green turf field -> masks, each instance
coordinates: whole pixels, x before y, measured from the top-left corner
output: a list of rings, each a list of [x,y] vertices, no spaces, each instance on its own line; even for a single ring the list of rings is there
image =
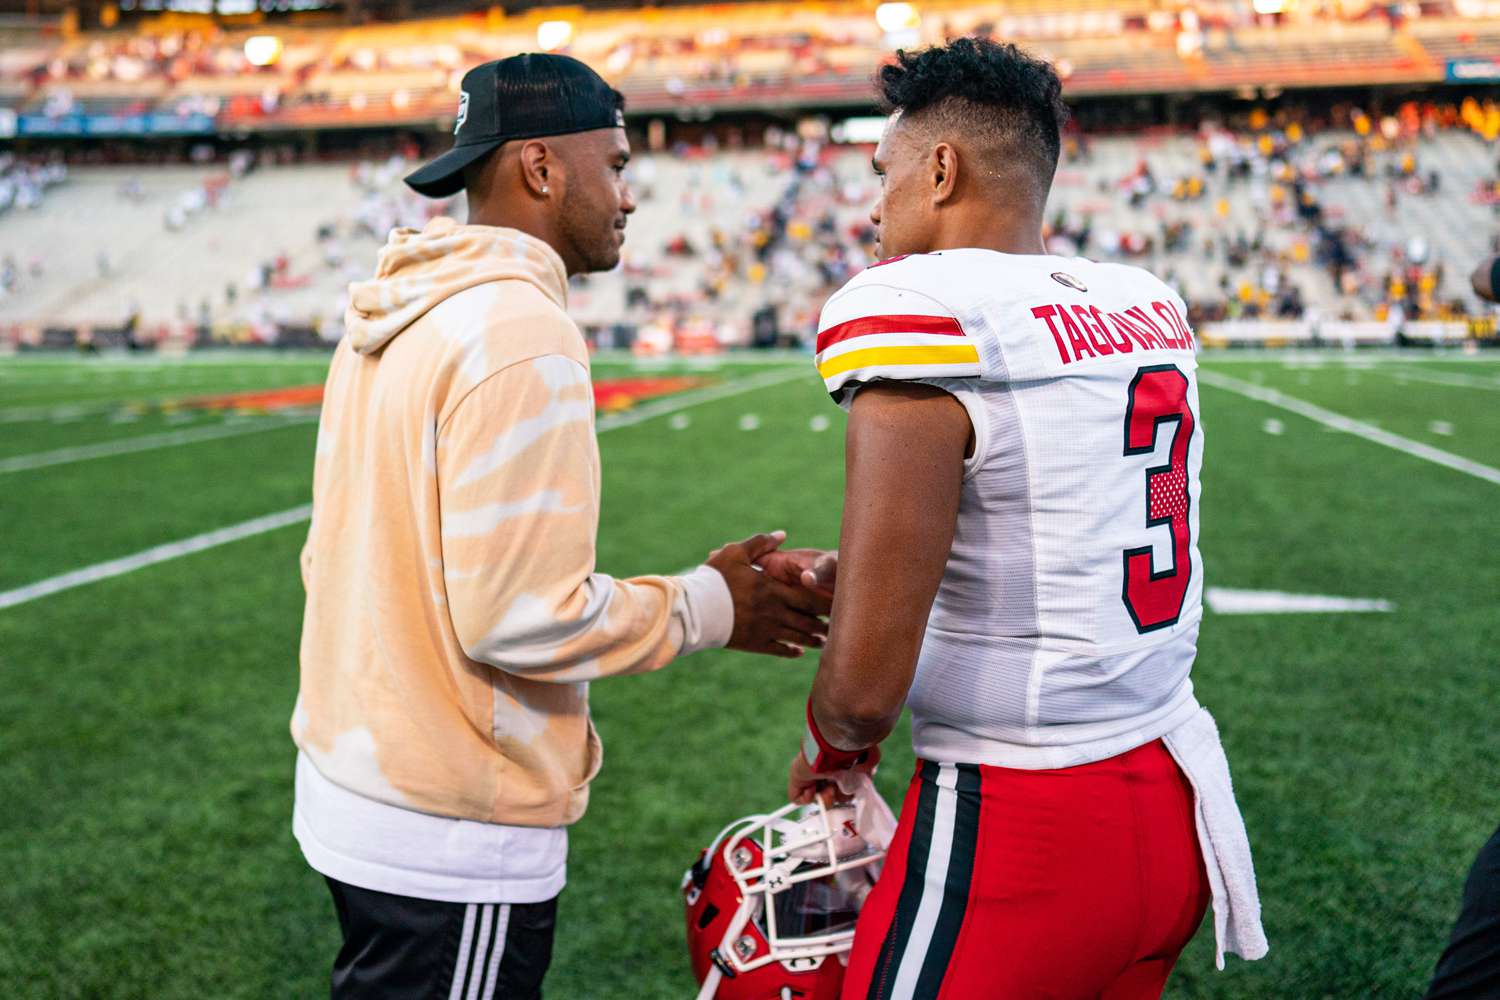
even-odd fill
[[[0,996],[15,997],[281,998],[322,996],[338,935],[330,901],[290,836],[292,746],[286,731],[297,685],[300,523],[29,600],[31,584],[307,503],[315,428],[305,415],[210,414],[143,403],[320,381],[325,358],[277,354],[184,360],[0,358],[0,914]],[[1392,614],[1206,616],[1195,677],[1200,698],[1219,718],[1256,855],[1272,952],[1266,961],[1213,971],[1210,932],[1199,933],[1168,989],[1173,998],[1415,997],[1443,946],[1470,859],[1500,819],[1500,560],[1500,358],[1218,356],[1207,360],[1201,410],[1207,433],[1202,540],[1210,586],[1383,598],[1396,603]],[[549,997],[676,998],[691,996],[676,884],[699,848],[731,817],[777,804],[813,665],[707,652],[653,675],[596,684],[592,702],[607,754],[588,814],[575,829]],[[786,380],[632,422],[601,422],[605,479],[600,568],[618,575],[671,571],[699,562],[711,547],[758,530],[787,528],[793,544],[831,546],[837,539],[842,484],[842,420],[804,360],[725,365],[712,374],[726,385],[782,366]],[[891,737],[880,785],[894,799],[910,773],[906,728]],[[1243,393],[1268,390],[1362,424],[1354,434]],[[1437,450],[1413,455],[1378,441],[1383,432]],[[635,373],[626,359],[600,359],[596,377]]]

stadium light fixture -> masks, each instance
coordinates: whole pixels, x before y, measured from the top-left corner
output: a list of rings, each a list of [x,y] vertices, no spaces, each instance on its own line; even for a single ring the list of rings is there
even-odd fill
[[[572,22],[563,20],[553,20],[540,23],[537,29],[537,44],[542,51],[551,52],[567,45],[574,37],[574,26]]]
[[[247,39],[244,45],[244,54],[246,59],[252,66],[265,67],[273,65],[279,60],[282,52],[282,42],[278,37],[267,35],[257,35]]]
[[[1262,15],[1270,15],[1282,13],[1287,7],[1285,0],[1253,0],[1252,6],[1255,12]]]
[[[917,28],[920,22],[916,8],[913,4],[904,2],[886,2],[878,5],[875,12],[875,17],[878,25],[886,35]]]

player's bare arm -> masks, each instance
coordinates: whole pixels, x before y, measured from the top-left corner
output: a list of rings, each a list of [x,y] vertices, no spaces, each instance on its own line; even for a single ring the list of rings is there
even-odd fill
[[[839,560],[839,585],[834,598],[829,641],[815,677],[810,705],[813,724],[825,740],[840,751],[856,751],[879,744],[894,728],[910,688],[928,616],[950,552],[959,503],[964,461],[972,431],[967,412],[954,397],[935,387],[919,384],[875,383],[854,398],[846,439],[846,492]],[[807,800],[822,780],[800,752],[793,761],[788,793],[793,800]]]

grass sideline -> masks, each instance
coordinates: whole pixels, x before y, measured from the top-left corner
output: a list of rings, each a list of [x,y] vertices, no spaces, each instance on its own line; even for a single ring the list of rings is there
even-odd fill
[[[1206,617],[1195,679],[1200,698],[1219,718],[1257,857],[1272,955],[1216,974],[1207,927],[1184,956],[1167,996],[1215,998],[1413,996],[1422,989],[1447,935],[1469,860],[1500,818],[1500,684],[1493,517],[1498,488],[1220,389],[1201,389],[1206,441],[1203,545],[1211,584],[1392,599],[1393,615]],[[0,612],[0,782],[9,800],[0,815],[1,902],[11,932],[0,939],[0,982],[11,997],[299,997],[323,995],[337,931],[325,889],[303,863],[289,831],[291,745],[285,730],[296,688],[301,529],[289,528]],[[607,756],[588,814],[575,830],[549,996],[594,999],[691,996],[676,888],[682,869],[725,820],[775,803],[813,665],[705,652],[653,675],[597,684],[592,697]],[[599,565],[620,575],[689,566],[726,539],[783,526],[797,545],[835,542],[842,482],[841,418],[810,376],[614,430],[601,438],[605,478]],[[303,426],[10,474],[0,481],[0,590],[305,502],[311,474],[312,428]],[[318,381],[324,358],[281,355],[243,365],[234,357],[146,365],[112,360],[0,359],[0,456],[20,455],[223,421],[223,416],[174,417],[132,402]],[[1482,463],[1500,465],[1499,362],[1449,359],[1209,356],[1207,366]],[[892,738],[879,783],[894,802],[911,771],[905,725]],[[629,361],[604,357],[596,374],[627,374]],[[66,411],[5,422],[20,407]],[[726,380],[759,370],[755,363],[724,366]]]

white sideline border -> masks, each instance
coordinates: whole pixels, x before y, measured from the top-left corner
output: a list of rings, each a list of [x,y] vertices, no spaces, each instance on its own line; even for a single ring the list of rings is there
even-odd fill
[[[1500,470],[1382,429],[1371,424],[1350,418],[1272,389],[1199,368],[1197,375],[1201,383],[1292,412],[1338,431],[1343,431],[1395,450],[1500,486]]]
[[[312,515],[311,503],[147,549],[131,555],[71,571],[18,588],[0,593],[0,610],[31,602],[48,596],[133,572],[140,569],[307,521]],[[597,433],[635,425],[652,418],[788,381],[808,374],[802,369],[771,372],[738,381],[689,392],[623,413],[607,415],[596,422]]]

